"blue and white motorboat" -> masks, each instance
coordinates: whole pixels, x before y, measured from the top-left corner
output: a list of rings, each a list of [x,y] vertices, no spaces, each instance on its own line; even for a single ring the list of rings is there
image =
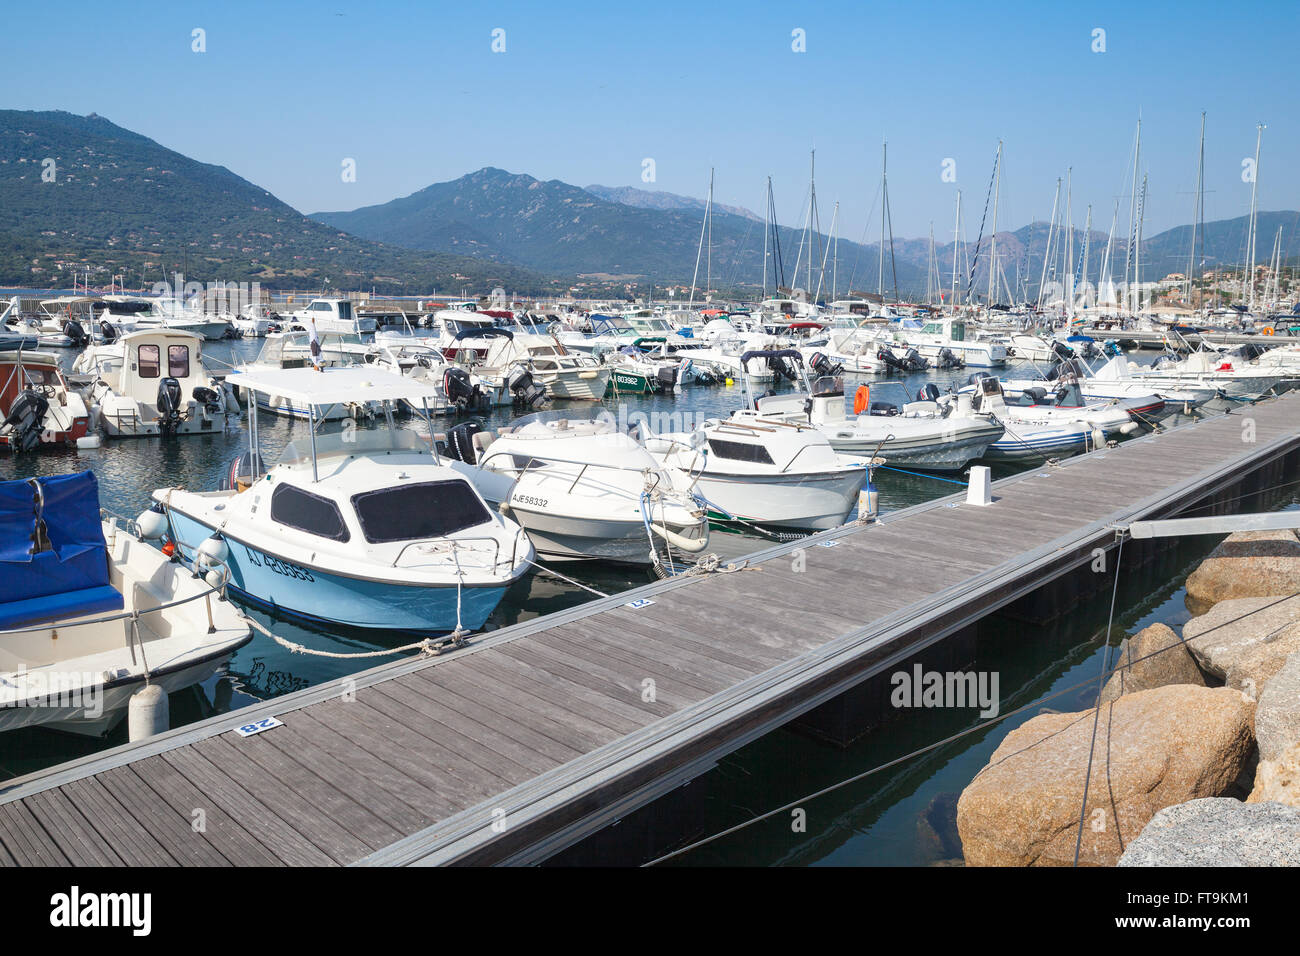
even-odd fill
[[[206,680],[227,663],[232,653],[251,639],[249,628],[232,604],[221,599],[209,584],[112,520],[102,520],[95,475],[88,472],[0,482],[0,731],[38,725],[91,736],[106,733],[125,715],[131,696],[150,682],[170,693]]]
[[[229,588],[254,602],[308,620],[356,628],[441,634],[481,629],[509,586],[526,573],[536,554],[521,526],[491,510],[470,482],[442,462],[428,435],[390,425],[387,429],[346,428],[331,434],[318,434],[318,424],[334,406],[349,402],[410,403],[426,410],[440,399],[434,387],[371,366],[323,368],[257,369],[231,373],[228,382],[252,394],[275,394],[310,410],[309,432],[290,443],[274,466],[264,471],[257,450],[257,403],[250,402],[250,452],[238,461],[228,488],[203,493],[164,487],[152,495],[167,517],[167,533],[185,561],[202,565],[214,556],[229,567]]]

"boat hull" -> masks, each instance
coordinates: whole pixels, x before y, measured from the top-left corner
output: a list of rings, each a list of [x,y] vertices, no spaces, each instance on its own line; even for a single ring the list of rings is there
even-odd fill
[[[865,467],[860,470],[769,476],[711,473],[702,474],[695,485],[700,493],[709,503],[725,510],[725,514],[710,509],[710,518],[717,523],[726,523],[729,515],[765,527],[815,531],[831,529],[843,524],[854,507],[865,479]]]
[[[650,564],[651,541],[640,518],[632,520],[557,514],[532,509],[513,503],[502,511],[524,528],[539,556],[551,561],[597,560],[646,565]],[[693,541],[708,535],[708,522],[702,520],[692,526],[668,523],[668,529]]]
[[[458,626],[471,630],[479,630],[500,601],[511,582],[488,586],[431,586],[398,584],[386,581],[335,574],[321,568],[291,563],[225,535],[229,548],[230,589],[258,604],[311,621],[367,630],[411,631],[440,634],[452,631]],[[179,552],[190,562],[197,548],[215,529],[172,506],[168,509]]]

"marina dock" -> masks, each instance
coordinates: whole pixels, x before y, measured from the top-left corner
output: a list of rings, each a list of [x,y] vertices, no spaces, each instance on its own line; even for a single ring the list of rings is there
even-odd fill
[[[843,696],[994,612],[1078,571],[1119,543],[1118,530],[1138,519],[1249,510],[1249,497],[1292,480],[1300,467],[1300,398],[1292,394],[995,481],[991,506],[970,505],[960,493],[758,552],[725,570],[686,574],[468,639],[466,646],[437,656],[397,661],[13,780],[0,789],[0,862],[9,865],[279,865],[530,864],[544,861],[707,772],[724,755]],[[236,732],[268,717],[280,723],[248,737]]]

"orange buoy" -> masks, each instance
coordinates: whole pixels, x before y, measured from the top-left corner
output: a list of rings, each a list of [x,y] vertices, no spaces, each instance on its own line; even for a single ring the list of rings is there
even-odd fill
[[[176,548],[175,543],[169,539],[163,545],[161,549],[163,554],[169,557],[173,556]]]
[[[866,411],[869,405],[869,399],[870,391],[868,386],[862,385],[855,391],[854,406],[854,413],[859,415]]]
[[[1262,328],[1262,335],[1270,336],[1274,334],[1274,328],[1270,327]]]

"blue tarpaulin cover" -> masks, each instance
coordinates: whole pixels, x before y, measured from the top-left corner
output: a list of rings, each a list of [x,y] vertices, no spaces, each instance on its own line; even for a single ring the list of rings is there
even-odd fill
[[[122,609],[122,596],[110,585],[107,549],[100,520],[96,478],[89,472],[37,479],[42,494],[37,496],[30,480],[0,482],[0,629],[16,628],[42,622]],[[31,553],[38,521],[43,521],[51,550]]]

